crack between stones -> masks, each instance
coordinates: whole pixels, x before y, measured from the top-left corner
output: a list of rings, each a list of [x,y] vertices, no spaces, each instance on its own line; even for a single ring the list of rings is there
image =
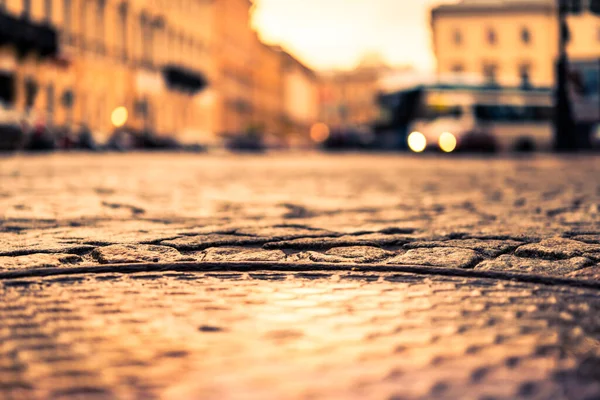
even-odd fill
[[[560,286],[600,290],[600,281],[589,281],[569,278],[553,277],[531,274],[524,274],[490,271],[480,271],[468,269],[460,269],[410,265],[354,264],[300,263],[293,264],[278,262],[258,262],[201,262],[108,264],[96,266],[80,266],[69,268],[37,268],[24,270],[0,272],[0,281],[27,278],[36,278],[53,276],[108,273],[131,274],[147,272],[247,272],[266,271],[291,273],[296,272],[365,272],[388,273],[409,273],[419,275],[491,279],[501,281],[509,281],[552,286]]]

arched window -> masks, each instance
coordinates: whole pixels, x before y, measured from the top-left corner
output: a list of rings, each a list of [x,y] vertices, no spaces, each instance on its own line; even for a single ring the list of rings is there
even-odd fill
[[[22,0],[22,15],[27,18],[30,18],[31,14],[31,0]]]
[[[105,35],[105,0],[97,0],[96,21],[95,20],[96,29],[95,33],[97,42],[97,49],[99,53],[104,53],[105,47],[104,39]]]
[[[52,0],[45,0],[44,3],[44,20],[48,23],[50,23],[52,20],[52,14],[53,4]]]
[[[495,30],[491,28],[489,28],[487,32],[487,40],[490,45],[495,45],[497,42],[497,36]]]
[[[127,7],[126,3],[122,3],[118,9],[118,22],[120,39],[121,57],[123,61],[127,60],[128,54],[128,46],[127,23]]]
[[[67,33],[69,35],[71,34],[72,26],[72,0],[64,0],[63,3],[63,31]]]
[[[531,34],[528,28],[524,27],[523,27],[521,31],[521,39],[524,44],[529,44],[531,41]]]
[[[456,46],[458,46],[462,44],[462,33],[459,31],[461,30],[456,29],[453,34],[453,41]]]

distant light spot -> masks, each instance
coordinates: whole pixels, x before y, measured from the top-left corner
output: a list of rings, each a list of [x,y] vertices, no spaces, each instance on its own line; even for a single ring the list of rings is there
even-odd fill
[[[424,151],[427,145],[427,141],[425,136],[420,132],[412,132],[408,137],[408,145],[411,150],[418,153]]]
[[[440,135],[439,140],[439,146],[442,151],[449,153],[455,150],[457,145],[457,141],[455,136],[452,133],[448,132],[444,132]]]
[[[315,123],[311,128],[310,132],[310,136],[313,141],[317,143],[321,143],[325,141],[329,138],[330,132],[330,130],[328,126],[324,123]]]
[[[111,115],[111,120],[112,124],[116,127],[121,127],[125,125],[128,119],[128,112],[126,108],[127,107],[121,106],[114,109]]]

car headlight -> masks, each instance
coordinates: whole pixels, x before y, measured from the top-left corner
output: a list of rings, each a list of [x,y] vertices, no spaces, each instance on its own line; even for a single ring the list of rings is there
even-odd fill
[[[444,132],[439,136],[438,143],[438,144],[441,150],[447,153],[449,153],[455,150],[457,145],[457,140],[455,136],[451,133],[449,132]]]
[[[414,152],[419,153],[425,150],[427,143],[426,137],[420,132],[416,131],[411,133],[410,133],[407,139],[408,145],[410,149]]]

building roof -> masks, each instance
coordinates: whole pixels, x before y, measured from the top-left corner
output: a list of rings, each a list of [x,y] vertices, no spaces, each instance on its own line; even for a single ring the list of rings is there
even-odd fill
[[[555,0],[463,0],[459,2],[451,4],[444,4],[437,6],[432,9],[432,18],[440,15],[459,14],[473,14],[495,12],[542,12],[547,13],[555,11]]]

